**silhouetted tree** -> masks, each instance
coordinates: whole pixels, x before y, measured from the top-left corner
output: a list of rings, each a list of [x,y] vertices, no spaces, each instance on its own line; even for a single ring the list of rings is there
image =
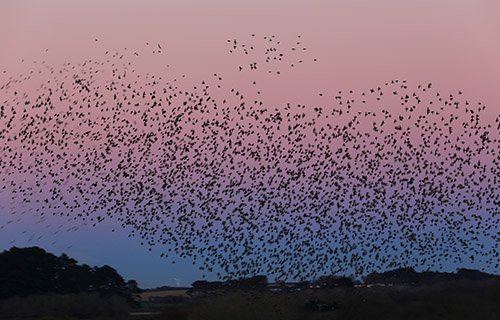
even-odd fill
[[[203,290],[208,289],[210,285],[209,281],[203,280],[198,280],[194,282],[193,281],[192,286],[193,288],[199,290]]]
[[[13,247],[9,250],[0,253],[0,298],[6,298],[14,296],[24,296],[45,293],[66,293],[95,292],[102,294],[124,296],[131,304],[140,292],[136,281],[132,280],[127,282],[111,267],[106,265],[102,267],[91,267],[87,265],[78,265],[77,261],[64,254],[58,257],[38,247],[22,248]]]
[[[372,273],[364,278],[364,282],[370,284],[378,283],[391,284],[417,283],[419,280],[419,274],[412,268],[400,268],[398,269],[392,270],[381,273]]]

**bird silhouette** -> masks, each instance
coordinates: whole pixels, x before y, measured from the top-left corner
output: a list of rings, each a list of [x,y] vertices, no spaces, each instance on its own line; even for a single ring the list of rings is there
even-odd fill
[[[249,40],[227,39],[231,54],[243,53],[238,69],[253,85],[248,89],[229,87],[220,71],[190,88],[180,86],[177,78],[170,79],[136,70],[133,61],[142,51],[107,51],[102,56],[76,63],[66,62],[57,67],[45,63],[34,65],[31,73],[1,78],[0,95],[0,195],[3,200],[1,229],[31,215],[53,230],[54,235],[113,220],[149,250],[158,245],[162,257],[168,260],[172,253],[197,263],[202,271],[230,278],[266,273],[281,278],[310,279],[326,272],[362,275],[378,270],[403,266],[439,268],[445,263],[474,263],[498,268],[500,186],[498,157],[500,115],[485,120],[486,105],[469,103],[462,92],[446,95],[436,92],[432,83],[414,85],[404,80],[394,79],[361,92],[354,90],[319,93],[324,104],[307,105],[290,103],[279,107],[272,106],[260,98],[261,88],[252,76],[259,72],[280,75],[312,61],[300,35],[291,45],[273,35],[260,37],[252,34]],[[35,73],[44,79],[36,91],[28,85]],[[53,229],[50,216],[64,218],[65,226]],[[24,231],[23,235],[33,241],[37,236]],[[225,92],[222,99],[214,90]]]

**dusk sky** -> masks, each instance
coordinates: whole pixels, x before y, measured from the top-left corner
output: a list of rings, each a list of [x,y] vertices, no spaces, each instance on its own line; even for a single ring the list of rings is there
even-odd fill
[[[33,70],[37,71],[29,81],[19,81],[12,84],[20,92],[36,95],[40,85],[53,78],[49,67],[64,69],[67,62],[76,65],[88,60],[104,61],[117,52],[125,55],[136,75],[162,77],[171,83],[175,78],[180,90],[188,90],[204,81],[214,84],[214,73],[223,78],[222,89],[214,93],[215,99],[225,99],[233,88],[252,100],[258,96],[269,109],[285,110],[286,104],[330,105],[339,91],[362,93],[396,79],[407,81],[411,90],[422,84],[432,83],[432,89],[446,97],[461,92],[461,99],[470,103],[469,109],[485,105],[481,120],[493,126],[490,133],[492,153],[478,156],[488,169],[498,166],[498,132],[495,121],[499,114],[500,62],[500,2],[495,0],[379,0],[319,0],[315,1],[273,0],[236,1],[232,0],[200,1],[196,0],[148,1],[43,1],[1,0],[0,5],[0,87],[15,79],[22,79]],[[88,265],[111,265],[127,279],[136,279],[143,288],[176,284],[175,278],[181,279],[181,285],[189,285],[204,274],[210,279],[217,279],[215,272],[203,273],[192,259],[172,255],[167,259],[159,257],[163,249],[160,244],[149,251],[137,237],[129,237],[130,229],[123,229],[116,219],[107,219],[95,226],[77,221],[67,222],[66,218],[50,216],[42,219],[30,203],[23,203],[7,189],[0,189],[0,251],[15,246],[39,246],[55,254],[65,253]],[[490,225],[477,241],[489,249],[483,258],[458,264],[445,260],[442,268],[447,271],[460,267],[483,268],[489,272],[500,273],[493,260],[498,261],[498,225]],[[264,54],[269,38],[279,42],[285,56],[286,66],[272,62],[265,64]],[[0,166],[0,185],[15,178],[21,185],[22,175],[10,177],[6,160],[12,152],[0,149],[4,166]],[[485,205],[478,213],[489,223],[498,221],[498,192],[495,205]],[[233,39],[257,50],[251,58],[242,51],[229,52]],[[0,102],[9,110],[14,99],[13,89],[1,89]],[[396,99],[383,106],[390,112],[399,113],[400,102]],[[246,70],[253,57],[266,69]],[[500,183],[497,176],[490,185],[493,195],[500,190]],[[456,122],[453,129],[460,133],[462,123]],[[112,66],[114,60],[105,66],[108,70],[121,65]],[[0,131],[7,122],[0,117]],[[13,128],[24,125],[15,121]],[[5,141],[0,134],[0,148]],[[97,112],[91,116],[97,118],[102,114]],[[99,78],[101,85],[107,78]]]

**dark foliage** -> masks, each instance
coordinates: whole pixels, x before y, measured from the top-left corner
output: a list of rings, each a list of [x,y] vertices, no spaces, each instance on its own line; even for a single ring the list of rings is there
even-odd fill
[[[189,320],[253,320],[257,319],[276,320],[334,320],[338,319],[349,320],[369,319],[374,320],[399,320],[403,319],[422,320],[470,320],[474,319],[489,320],[500,320],[500,279],[488,279],[486,280],[456,280],[434,284],[381,286],[352,288],[337,287],[330,289],[306,290],[281,294],[274,294],[260,290],[248,291],[235,291],[220,295],[211,296],[192,300],[189,306]]]
[[[364,283],[369,284],[429,284],[442,282],[446,282],[454,280],[482,280],[498,278],[500,277],[476,270],[466,269],[459,269],[456,273],[436,272],[428,271],[420,273],[411,268],[399,268],[401,269],[392,270],[381,273],[372,273],[364,278]]]
[[[189,289],[185,287],[169,286],[161,286],[159,287],[148,289],[142,289],[143,292],[159,292],[163,291],[180,290],[184,290]]]
[[[134,304],[135,298],[140,292],[136,281],[132,280],[126,282],[118,272],[110,266],[92,267],[85,264],[79,265],[76,260],[71,258],[64,254],[58,257],[38,247],[20,248],[14,247],[9,250],[0,253],[0,299],[9,297],[51,293],[63,294],[86,293],[96,293],[107,296],[116,295],[126,298],[130,303]]]
[[[354,282],[352,278],[344,276],[337,276],[331,275],[333,276],[322,276],[312,284],[317,285],[318,285],[322,288],[326,288],[345,287],[352,287],[354,286]]]

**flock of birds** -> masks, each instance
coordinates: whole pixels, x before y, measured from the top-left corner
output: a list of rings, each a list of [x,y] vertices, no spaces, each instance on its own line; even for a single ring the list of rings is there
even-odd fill
[[[252,34],[250,42],[244,43],[235,39],[229,39],[226,41],[230,44],[229,53],[232,54],[242,53],[248,58],[245,65],[238,65],[238,71],[249,70],[257,70],[259,66],[263,65],[268,74],[281,74],[281,68],[285,66],[293,68],[305,62],[306,57],[300,53],[307,50],[302,41],[302,36],[298,34],[296,41],[290,44],[277,39],[275,35],[265,36],[261,39],[264,42],[255,41],[256,34]],[[264,54],[255,54],[255,50]],[[314,62],[319,61],[315,57]]]
[[[414,86],[403,80],[395,79],[360,93],[341,91],[330,97],[321,93],[325,104],[309,106],[291,103],[275,107],[234,88],[217,73],[192,88],[179,87],[177,78],[170,81],[158,75],[142,74],[134,69],[132,58],[139,53],[106,51],[102,60],[94,59],[75,64],[66,62],[59,68],[38,62],[29,73],[6,79],[5,71],[0,77],[0,196],[3,204],[1,215],[10,217],[4,224],[13,223],[23,215],[34,217],[50,226],[52,215],[65,219],[67,232],[77,230],[80,223],[95,225],[108,220],[115,221],[150,250],[157,245],[166,259],[173,251],[182,257],[191,259],[206,273],[215,272],[222,279],[260,274],[274,275],[278,279],[311,279],[322,274],[351,272],[356,275],[404,266],[438,270],[448,264],[475,265],[499,272],[500,183],[499,148],[500,116],[484,118],[485,105],[469,103],[461,92],[446,95],[438,93],[430,83]],[[297,60],[296,52],[305,50],[298,39],[294,46],[286,46],[273,36],[263,38],[264,48],[253,34],[254,44],[246,45],[236,40],[228,40],[230,54],[239,52],[250,58],[246,67],[238,66],[238,71],[254,72],[267,63],[292,68],[305,60]],[[38,76],[42,84],[34,90],[32,84]],[[280,74],[278,69],[264,68],[264,72]]]

